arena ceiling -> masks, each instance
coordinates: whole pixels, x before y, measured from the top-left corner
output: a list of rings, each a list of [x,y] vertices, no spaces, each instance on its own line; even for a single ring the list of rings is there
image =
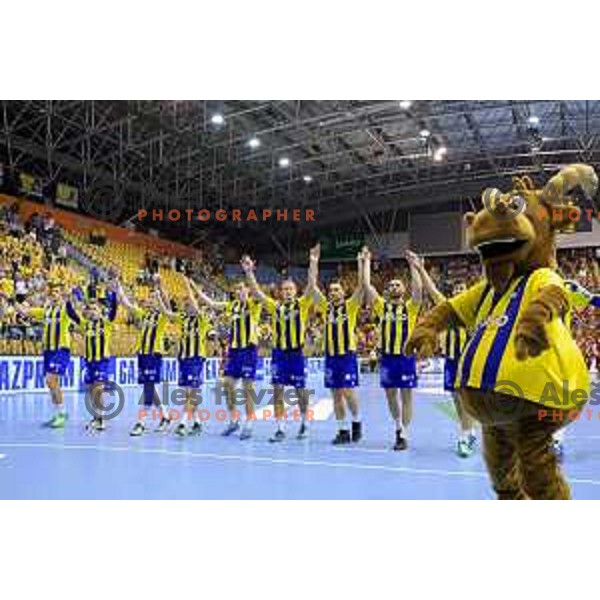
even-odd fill
[[[10,167],[39,175],[47,182],[63,181],[79,186],[83,211],[120,223],[132,218],[138,208],[185,208],[306,207],[315,209],[319,228],[359,221],[370,229],[384,226],[378,215],[392,215],[418,205],[472,199],[487,185],[500,185],[516,173],[544,174],[572,161],[600,164],[600,101],[3,101],[0,128],[0,160]]]

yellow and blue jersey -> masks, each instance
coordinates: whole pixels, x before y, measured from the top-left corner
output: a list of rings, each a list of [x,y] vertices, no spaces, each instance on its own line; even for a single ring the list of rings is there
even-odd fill
[[[374,313],[380,324],[381,353],[385,355],[402,355],[404,352],[404,348],[413,331],[419,314],[420,306],[410,299],[406,302],[394,303],[386,302],[382,296],[378,296],[374,303],[373,308]]]
[[[71,345],[71,338],[70,327],[71,323],[79,323],[79,318],[70,301],[67,301],[65,305],[56,306],[52,306],[45,308],[30,308],[27,312],[33,319],[44,323],[43,344],[44,349],[51,351],[62,349],[70,349]]]
[[[233,349],[243,349],[248,347],[257,345],[258,341],[258,327],[262,310],[262,304],[253,298],[249,298],[243,302],[238,299],[227,301],[225,311],[232,323],[230,341],[230,347]]]
[[[139,331],[136,350],[138,354],[142,355],[163,354],[164,350],[164,342],[165,330],[170,319],[167,315],[156,309],[149,309],[137,308],[133,310],[135,318],[139,321]]]
[[[567,399],[562,397],[564,381],[568,381],[570,391],[585,390],[589,395],[590,387],[589,374],[582,355],[562,318],[555,318],[545,326],[551,348],[536,357],[529,357],[522,361],[517,361],[514,340],[516,323],[540,290],[549,285],[557,285],[564,289],[564,282],[558,274],[550,269],[541,268],[528,275],[516,278],[503,294],[495,294],[485,279],[449,301],[454,310],[471,334],[459,362],[456,383],[457,387],[503,392],[517,395],[522,392],[523,398],[555,408],[571,409],[577,406],[577,400],[570,395]]]
[[[83,332],[85,348],[85,359],[89,362],[99,362],[112,356],[111,349],[111,342],[113,325],[117,312],[117,302],[115,293],[109,293],[106,297],[106,310],[104,315],[99,318],[89,318],[79,317],[79,323]]]
[[[444,338],[444,357],[450,360],[458,360],[460,357],[467,341],[467,330],[463,327],[449,327],[445,333]]]
[[[312,300],[311,296],[302,296],[287,302],[277,301],[272,298],[268,297],[266,301],[266,307],[271,316],[272,324],[272,337],[275,348],[279,350],[296,350],[304,348],[306,325]]]
[[[199,312],[193,315],[185,313],[181,313],[177,315],[176,320],[181,332],[178,356],[181,359],[204,357],[206,356],[206,336],[211,327],[210,321],[204,312]]]
[[[356,329],[358,317],[360,309],[360,302],[351,297],[338,305],[334,305],[323,295],[321,295],[318,306],[318,310],[323,314],[325,322],[325,352],[327,356],[342,356],[356,351]]]

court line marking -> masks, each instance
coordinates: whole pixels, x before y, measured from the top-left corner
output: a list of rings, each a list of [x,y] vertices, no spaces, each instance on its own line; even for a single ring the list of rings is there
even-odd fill
[[[436,469],[422,469],[410,467],[398,467],[376,464],[353,463],[295,459],[237,455],[210,453],[200,453],[188,451],[176,451],[161,449],[136,449],[128,447],[81,445],[66,445],[43,443],[14,443],[10,444],[0,443],[0,448],[41,448],[65,450],[90,450],[114,452],[133,452],[141,454],[154,454],[172,456],[178,456],[225,461],[229,460],[253,463],[263,463],[281,465],[304,466],[317,466],[329,468],[343,468],[359,470],[371,470],[397,473],[459,477],[488,478],[487,472],[478,471],[459,471]],[[600,486],[600,481],[591,479],[569,478],[570,483]]]

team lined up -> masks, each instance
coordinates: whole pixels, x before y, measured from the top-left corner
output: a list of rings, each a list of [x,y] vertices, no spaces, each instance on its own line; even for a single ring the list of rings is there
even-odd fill
[[[296,389],[302,421],[296,436],[301,439],[308,435],[308,405],[303,348],[310,309],[312,305],[324,316],[325,363],[324,384],[332,393],[337,429],[333,444],[357,443],[363,435],[358,395],[359,373],[356,351],[356,329],[359,310],[363,304],[371,306],[380,326],[381,359],[380,380],[395,427],[394,450],[404,450],[408,445],[408,433],[413,411],[412,389],[417,385],[416,359],[403,353],[418,317],[425,290],[436,303],[444,299],[425,270],[422,260],[410,251],[406,253],[411,275],[411,289],[408,295],[400,278],[388,281],[384,297],[371,284],[371,254],[365,247],[358,256],[358,283],[348,298],[340,281],[330,281],[325,295],[318,287],[319,246],[310,251],[307,287],[300,296],[292,279],[280,284],[280,299],[276,300],[262,292],[254,275],[255,265],[248,256],[240,261],[246,279],[236,283],[230,301],[218,301],[209,297],[191,280],[186,278],[187,293],[183,312],[173,312],[159,282],[151,295],[137,303],[129,299],[118,282],[112,282],[102,297],[92,285],[84,294],[77,291],[66,294],[56,285],[52,286],[46,308],[18,308],[30,317],[44,322],[44,369],[55,412],[48,425],[54,428],[63,427],[67,418],[58,378],[66,371],[70,356],[70,325],[75,324],[82,332],[85,343],[85,383],[97,409],[87,428],[102,431],[106,425],[102,415],[101,395],[105,388],[114,378],[114,362],[111,352],[111,335],[118,304],[124,306],[138,322],[137,358],[138,362],[138,383],[143,386],[144,405],[162,411],[157,431],[165,431],[170,425],[167,408],[161,402],[155,386],[161,382],[164,335],[168,322],[176,322],[180,332],[179,355],[179,385],[186,389],[188,423],[183,420],[176,425],[176,435],[198,434],[203,430],[194,405],[194,393],[202,384],[206,339],[211,323],[204,306],[224,312],[231,323],[229,349],[224,368],[224,378],[229,416],[223,435],[239,434],[240,439],[251,438],[254,410],[253,391],[257,362],[258,328],[263,308],[270,314],[274,345],[272,353],[272,383],[274,388],[276,429],[270,441],[281,442],[287,437],[283,390],[287,386]],[[444,388],[453,393],[458,364],[467,339],[467,330],[456,328],[446,332]],[[461,427],[456,449],[460,456],[470,456],[475,444],[474,426],[454,397]],[[574,299],[594,305],[598,299],[576,284],[570,283]],[[235,390],[240,381],[244,390],[245,420],[240,417],[235,404]],[[147,424],[141,419],[132,426],[130,434],[137,437],[146,431]],[[465,285],[456,285],[452,295],[463,293]]]

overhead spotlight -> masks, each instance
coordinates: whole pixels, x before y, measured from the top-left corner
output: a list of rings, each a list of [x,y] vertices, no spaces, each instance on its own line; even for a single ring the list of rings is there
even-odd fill
[[[256,137],[252,137],[248,142],[248,146],[253,149],[254,149],[258,148],[261,144],[261,141]]]
[[[421,138],[426,139],[431,135],[430,131],[426,129],[422,129],[419,134]]]
[[[433,155],[433,159],[437,162],[439,162],[443,160],[447,153],[447,149],[445,146],[441,146],[437,149],[436,149]]]
[[[407,110],[412,106],[412,101],[410,100],[403,100],[399,102],[400,109]]]
[[[290,162],[289,158],[285,157],[283,157],[279,159],[278,163],[280,167],[285,168],[289,166],[290,164]]]
[[[528,123],[531,125],[538,125],[540,120],[538,116],[533,115],[528,118]]]
[[[219,113],[215,113],[211,118],[211,123],[214,125],[221,125],[223,124],[225,120],[223,115]]]
[[[303,177],[303,181],[308,184],[309,182],[310,184],[313,180],[312,176],[308,175],[304,175]]]

